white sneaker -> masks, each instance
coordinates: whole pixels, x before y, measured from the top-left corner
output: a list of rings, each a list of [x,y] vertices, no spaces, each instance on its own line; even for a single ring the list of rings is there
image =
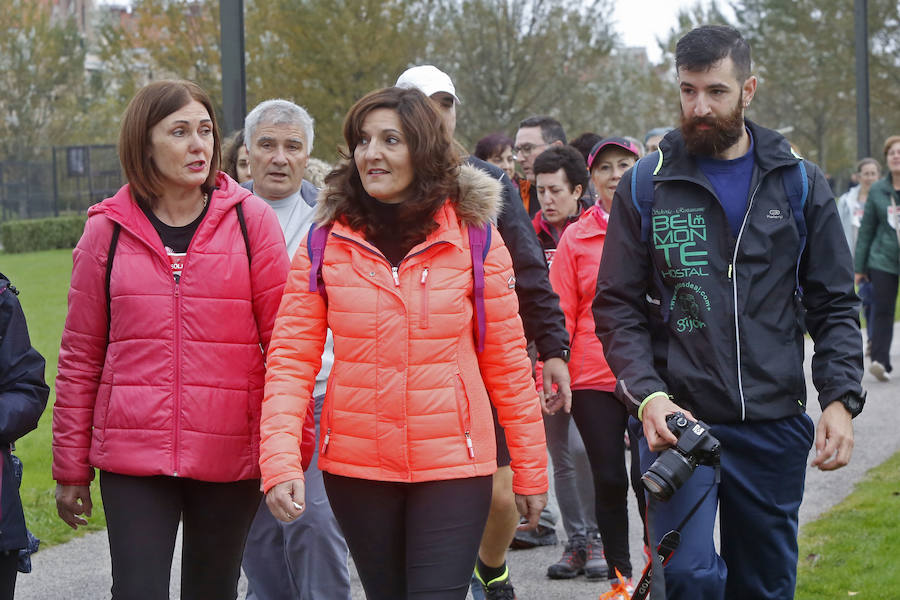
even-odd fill
[[[878,380],[884,382],[890,381],[891,377],[889,373],[885,369],[885,368],[880,362],[876,361],[872,361],[869,368],[869,372]]]

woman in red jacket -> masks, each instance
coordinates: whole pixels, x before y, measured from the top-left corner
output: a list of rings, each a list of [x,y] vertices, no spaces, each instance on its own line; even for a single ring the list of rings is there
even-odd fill
[[[347,541],[369,599],[465,599],[490,503],[496,451],[491,401],[507,434],[518,506],[534,527],[547,496],[546,451],[539,401],[533,385],[515,293],[515,282],[510,257],[491,221],[499,204],[499,183],[477,169],[462,166],[440,117],[428,98],[417,89],[388,88],[366,95],[351,109],[343,126],[349,160],[329,175],[318,203],[317,224],[328,232],[320,270],[312,267],[316,245],[307,241],[295,255],[269,349],[262,421],[261,463],[266,500],[274,516],[288,522],[303,512],[304,493],[298,435],[318,367],[328,325],[333,330],[335,359],[322,412],[319,461],[331,505]],[[476,267],[469,232],[489,226],[490,247]],[[477,321],[485,327],[477,349],[474,330]]]
[[[179,521],[183,521],[182,598],[235,598],[244,541],[260,499],[258,456],[260,408],[264,382],[264,358],[289,265],[277,216],[265,204],[217,169],[221,152],[213,105],[204,90],[188,81],[160,81],[140,89],[124,114],[119,144],[120,157],[128,182],[116,195],[90,208],[83,236],[74,251],[68,315],[62,337],[53,420],[53,463],[58,513],[71,528],[86,524],[92,508],[89,486],[97,467],[109,535],[114,599],[168,599],[172,554]]]
[[[594,479],[596,516],[613,589],[608,593],[610,598],[618,598],[619,593],[630,595],[629,583],[632,573],[629,551],[627,505],[628,479],[623,459],[624,445],[623,439],[628,416],[624,407],[613,394],[616,380],[605,360],[602,346],[596,335],[592,307],[608,221],[608,213],[616,186],[626,170],[632,166],[638,156],[637,147],[622,138],[608,138],[596,144],[589,157],[589,168],[599,202],[587,210],[578,221],[568,227],[561,237],[550,270],[551,284],[559,296],[571,342],[571,359],[569,365],[573,391],[572,415],[584,442]],[[617,580],[616,569],[625,577],[625,583]]]

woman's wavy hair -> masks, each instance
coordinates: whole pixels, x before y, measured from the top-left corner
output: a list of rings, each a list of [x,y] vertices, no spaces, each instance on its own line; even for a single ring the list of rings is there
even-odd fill
[[[337,218],[351,228],[363,232],[369,240],[380,234],[378,223],[365,202],[359,201],[368,195],[363,187],[354,157],[355,150],[362,137],[363,122],[373,110],[388,109],[397,113],[409,152],[414,174],[412,183],[413,193],[399,210],[399,219],[407,225],[400,234],[406,243],[419,241],[437,228],[434,216],[448,197],[456,201],[459,194],[457,180],[461,157],[443,124],[443,120],[429,99],[420,90],[391,87],[371,92],[358,101],[349,111],[342,128],[347,150],[340,153],[346,161],[328,175],[325,202],[336,202],[343,208]]]
[[[220,164],[220,135],[212,102],[208,94],[196,83],[186,80],[161,80],[149,84],[142,88],[130,102],[123,116],[118,147],[119,157],[133,197],[142,208],[152,208],[163,191],[164,181],[152,159],[148,158],[151,145],[151,129],[169,115],[196,100],[206,108],[212,123],[214,142],[208,178],[200,187],[204,193],[211,194],[215,187],[215,181]]]

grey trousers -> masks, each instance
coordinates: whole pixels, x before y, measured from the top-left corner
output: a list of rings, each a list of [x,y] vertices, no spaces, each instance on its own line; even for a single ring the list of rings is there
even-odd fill
[[[260,504],[247,538],[242,565],[248,580],[247,600],[316,600],[325,598],[337,600],[350,600],[351,594],[348,564],[348,548],[329,504],[325,491],[322,474],[317,467],[318,443],[305,477],[306,511],[291,523],[280,522],[272,516],[264,500]],[[318,429],[323,397],[316,397],[316,425]]]
[[[552,463],[556,498],[566,535],[570,539],[574,536],[585,536],[598,530],[595,516],[593,476],[583,442],[570,414],[561,411],[554,415],[544,415],[544,420],[548,449]]]

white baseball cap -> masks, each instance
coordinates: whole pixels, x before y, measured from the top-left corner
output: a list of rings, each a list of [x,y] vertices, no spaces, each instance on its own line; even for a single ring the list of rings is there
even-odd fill
[[[432,65],[419,65],[408,69],[401,74],[394,86],[407,89],[418,89],[429,97],[438,92],[446,92],[453,96],[456,102],[461,103],[455,92],[455,87],[450,77],[445,73]]]

